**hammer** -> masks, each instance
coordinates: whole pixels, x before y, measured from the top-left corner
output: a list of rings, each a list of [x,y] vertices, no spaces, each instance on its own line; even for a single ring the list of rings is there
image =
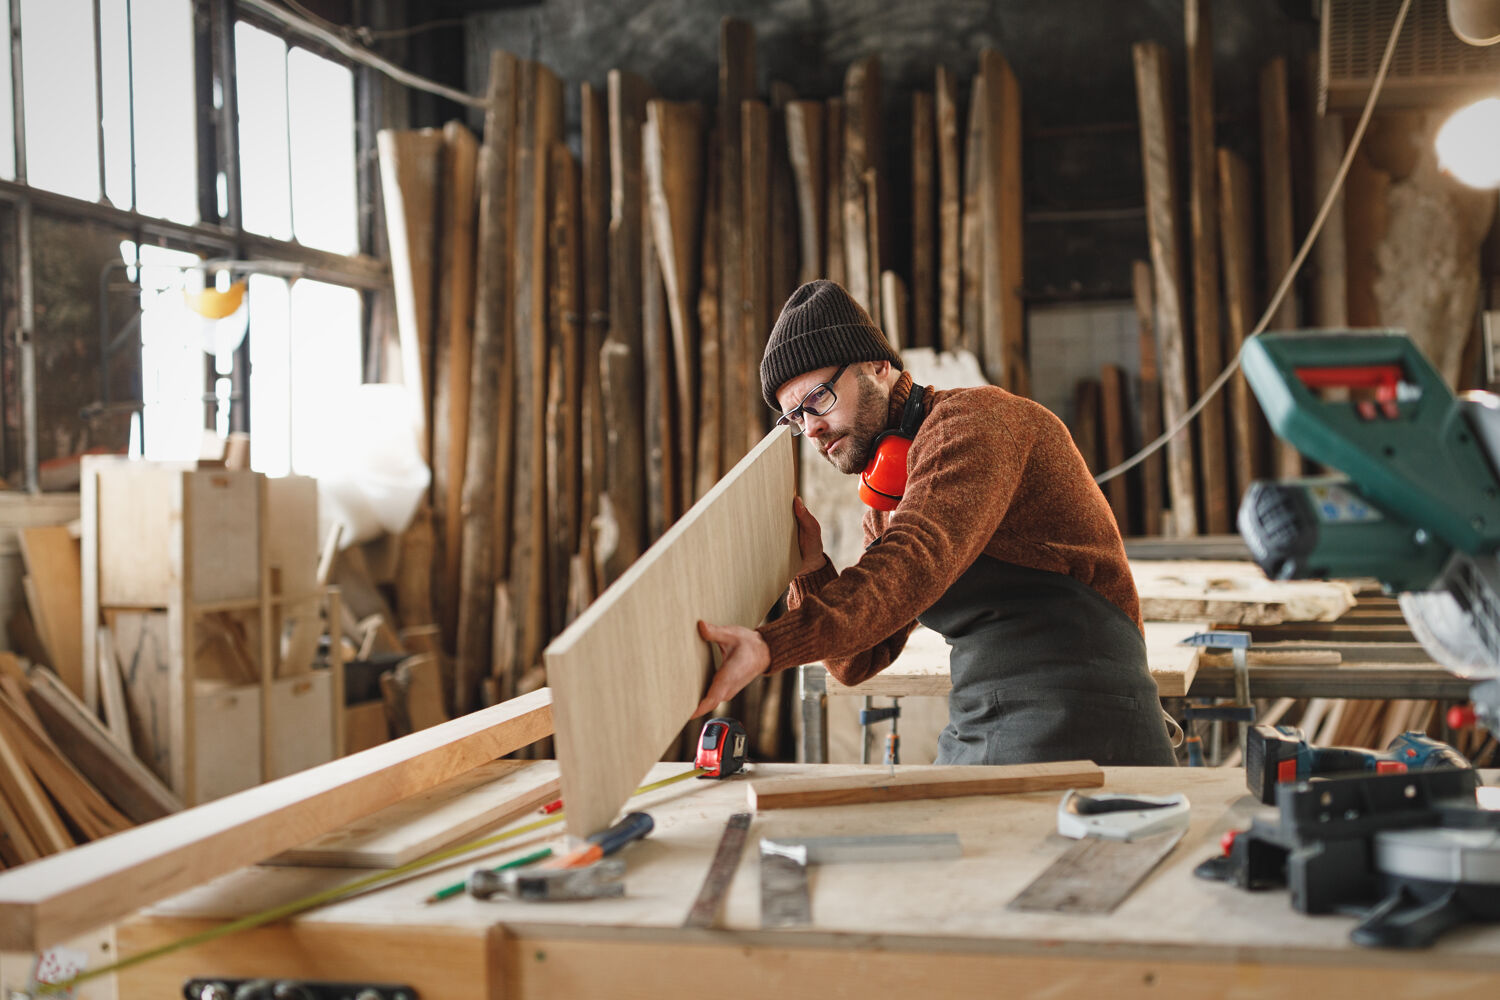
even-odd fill
[[[614,897],[624,894],[623,875],[626,867],[621,859],[608,858],[626,844],[646,836],[655,826],[649,814],[635,812],[626,815],[619,823],[587,838],[587,845],[577,850],[534,867],[502,870],[480,869],[471,874],[467,884],[468,892],[477,899],[488,899],[498,894],[518,899],[536,901]]]

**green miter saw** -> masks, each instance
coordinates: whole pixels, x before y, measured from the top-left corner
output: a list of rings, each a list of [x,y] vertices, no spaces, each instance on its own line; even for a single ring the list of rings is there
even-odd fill
[[[1348,476],[1251,483],[1238,512],[1238,526],[1255,560],[1270,578],[1376,577],[1399,601],[1410,628],[1433,658],[1458,675],[1480,681],[1471,692],[1476,715],[1491,732],[1500,732],[1500,476],[1500,396],[1475,392],[1457,398],[1405,334],[1393,331],[1315,331],[1266,334],[1245,342],[1241,355],[1242,369],[1275,432],[1309,458]]]

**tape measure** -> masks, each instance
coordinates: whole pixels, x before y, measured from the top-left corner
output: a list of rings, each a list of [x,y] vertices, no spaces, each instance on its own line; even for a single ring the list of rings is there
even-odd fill
[[[699,741],[694,763],[696,767],[703,770],[702,777],[722,780],[742,771],[746,762],[747,736],[744,726],[736,720],[729,718],[714,718],[705,723]]]

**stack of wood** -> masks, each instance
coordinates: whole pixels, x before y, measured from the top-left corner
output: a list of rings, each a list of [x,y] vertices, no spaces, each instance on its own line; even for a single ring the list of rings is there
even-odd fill
[[[177,811],[182,805],[140,761],[107,730],[55,674],[43,667],[27,672],[13,654],[0,652],[0,868],[12,867]]]
[[[1286,63],[1279,57],[1266,65],[1260,77],[1261,157],[1259,219],[1253,214],[1254,174],[1242,157],[1215,144],[1212,41],[1208,0],[1185,0],[1188,168],[1185,193],[1178,177],[1177,123],[1167,48],[1147,41],[1133,47],[1140,127],[1150,259],[1136,262],[1133,283],[1140,336],[1140,375],[1137,396],[1132,400],[1126,375],[1117,365],[1103,365],[1098,378],[1080,381],[1076,391],[1075,439],[1092,469],[1109,469],[1177,423],[1238,352],[1293,258],[1293,198]],[[1301,474],[1301,456],[1269,434],[1245,379],[1238,374],[1203,409],[1192,425],[1134,471],[1106,482],[1105,494],[1125,534],[1188,536],[1231,532],[1239,496],[1254,477]],[[1291,329],[1300,325],[1295,290],[1284,297],[1268,328]],[[1263,268],[1269,286],[1257,289],[1254,275]],[[1321,199],[1327,183],[1309,193]]]
[[[478,141],[463,127],[381,134],[380,145],[405,380],[420,393],[434,478],[431,498],[402,543],[402,578],[415,573],[414,595],[397,608],[402,626],[437,624],[443,650],[455,657],[450,704],[458,712],[541,685],[540,652],[547,643],[762,438],[773,417],[759,394],[758,362],[775,316],[799,281],[826,276],[842,282],[899,345],[971,349],[995,382],[1027,390],[1021,297],[1020,95],[1014,76],[999,53],[986,51],[972,87],[964,139],[957,78],[939,68],[933,92],[916,94],[912,142],[885,143],[879,61],[865,57],[848,68],[842,94],[825,100],[799,99],[785,83],[756,92],[756,39],[749,24],[730,18],[722,23],[716,106],[659,99],[649,81],[614,70],[604,91],[586,82],[580,88],[581,159],[563,142],[562,83],[547,67],[498,51],[492,55],[485,133]],[[896,273],[887,154],[908,147],[912,156],[914,245],[909,276]]]

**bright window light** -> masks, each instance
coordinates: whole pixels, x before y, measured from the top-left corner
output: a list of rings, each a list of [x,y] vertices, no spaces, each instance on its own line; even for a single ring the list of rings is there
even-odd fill
[[[185,223],[198,222],[196,126],[193,19],[191,0],[131,0],[135,124],[136,192],[140,213]]]
[[[141,360],[144,409],[142,418],[143,456],[149,460],[190,461],[199,457],[205,420],[203,399],[206,359],[198,326],[182,322],[182,268],[198,264],[201,259],[197,255],[148,245],[122,244],[125,262],[134,262],[138,252],[141,290]]]
[[[1436,136],[1435,144],[1440,165],[1462,183],[1480,189],[1500,188],[1500,98],[1487,98],[1470,105],[1453,114],[1441,127]]]
[[[306,472],[315,461],[317,429],[336,423],[331,408],[362,383],[361,318],[361,298],[354,289],[303,279],[293,285],[290,298],[291,425],[293,429],[290,464],[294,472]]]
[[[290,118],[292,198],[294,233],[300,243],[335,253],[354,253],[357,249],[357,219],[354,84],[351,69],[300,48],[293,48],[287,58],[287,106]]]
[[[92,0],[21,0],[22,50],[26,133],[27,181],[32,186],[93,202],[100,198],[98,133],[93,50],[94,18]]]
[[[239,142],[243,225],[247,230],[281,239],[291,239],[292,230],[287,113],[287,46],[281,38],[239,21],[235,34],[236,88],[239,123]]]
[[[103,106],[101,110],[104,142],[105,180],[105,196],[116,208],[129,209],[134,207],[131,172],[131,152],[129,30],[126,6],[121,0],[100,3],[100,33]]]
[[[273,477],[291,473],[291,396],[289,288],[285,279],[264,275],[251,275],[248,284],[248,300],[251,329],[249,340],[250,373],[249,377],[251,453],[251,468]]]

